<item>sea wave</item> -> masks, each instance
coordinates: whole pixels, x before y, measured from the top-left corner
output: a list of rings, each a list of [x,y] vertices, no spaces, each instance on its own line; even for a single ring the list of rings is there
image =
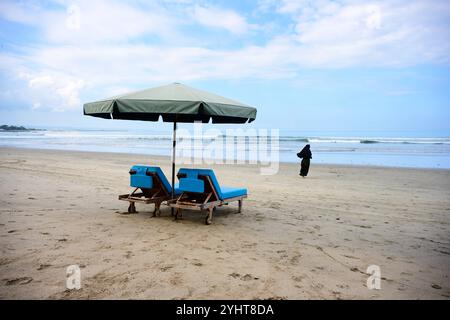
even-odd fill
[[[376,144],[380,143],[389,144],[428,144],[437,145],[450,144],[450,139],[448,138],[393,138],[380,138],[378,139],[364,139],[360,140],[361,145],[362,144]]]
[[[0,139],[49,139],[84,140],[91,141],[96,139],[105,141],[114,140],[120,140],[141,142],[162,141],[172,141],[172,134],[156,134],[137,132],[105,131],[81,131],[71,130],[65,131],[49,130],[42,132],[19,132],[15,133],[9,132],[0,132]],[[306,136],[282,135],[278,139],[281,144],[304,144],[309,143],[317,145],[324,144],[358,144],[362,145],[377,144],[432,145],[450,145],[450,137],[432,138],[378,137],[356,136],[351,137],[329,136]],[[206,141],[213,141],[220,138],[224,141],[244,141],[252,143],[255,141],[260,141],[264,136],[244,136],[220,134],[216,135],[204,135],[200,136],[188,135],[180,132],[177,138],[179,140]],[[272,140],[272,136],[264,137],[268,141]]]
[[[375,138],[353,137],[346,138],[342,137],[315,137],[313,138],[309,138],[309,143],[338,143],[361,144],[422,144],[439,145],[450,144],[450,138]]]

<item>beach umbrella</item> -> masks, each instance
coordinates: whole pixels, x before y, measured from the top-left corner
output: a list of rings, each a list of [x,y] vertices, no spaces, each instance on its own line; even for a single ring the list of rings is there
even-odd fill
[[[172,198],[174,198],[176,138],[177,123],[190,123],[198,121],[205,123],[238,124],[255,121],[257,109],[247,105],[212,93],[197,89],[178,83],[175,83],[167,85],[117,96],[106,99],[84,104],[84,115],[110,119],[153,121],[159,121],[160,117],[165,122],[173,122],[172,177]]]

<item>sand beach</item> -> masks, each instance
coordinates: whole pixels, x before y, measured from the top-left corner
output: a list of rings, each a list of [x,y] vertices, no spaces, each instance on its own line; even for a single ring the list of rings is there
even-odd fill
[[[211,226],[203,224],[204,214],[186,211],[181,221],[173,221],[168,207],[162,207],[162,217],[152,218],[153,205],[137,205],[138,214],[126,214],[128,204],[118,200],[117,195],[130,192],[128,171],[132,164],[160,165],[170,178],[170,159],[162,157],[106,153],[0,148],[0,299],[13,299],[288,299],[450,299],[450,170],[337,166],[312,164],[310,176],[304,180],[298,176],[299,165],[281,163],[278,175],[261,176],[257,166],[245,165],[212,166],[222,184],[249,188],[249,197],[244,202],[243,212],[238,214],[236,204],[217,209]],[[77,264],[81,270],[81,290],[66,290],[66,267]],[[366,271],[369,265],[378,265],[381,271],[381,290],[369,290],[366,285],[367,277]]]

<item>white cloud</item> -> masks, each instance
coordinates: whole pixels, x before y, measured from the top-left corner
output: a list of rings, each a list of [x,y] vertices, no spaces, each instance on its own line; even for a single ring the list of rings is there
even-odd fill
[[[79,45],[103,42],[117,42],[131,40],[143,36],[151,36],[170,39],[176,36],[176,26],[177,22],[173,16],[162,7],[151,3],[137,4],[128,3],[123,1],[101,0],[92,1],[88,0],[78,0],[74,2],[64,1],[58,3],[51,9],[46,9],[31,2],[17,2],[5,0],[0,3],[0,17],[5,19],[38,27],[45,36],[43,41],[54,44],[74,44]]]
[[[63,106],[67,106],[70,108],[77,108],[81,103],[79,95],[80,90],[85,86],[84,80],[78,79],[77,80],[73,80],[66,83],[62,86],[58,88],[57,89],[56,91],[61,98],[64,102]],[[64,108],[61,109],[64,110]]]
[[[440,63],[449,61],[450,53],[450,45],[447,40],[450,36],[450,2],[442,1],[374,1],[370,2],[350,1],[337,2],[319,1],[304,1],[296,2],[284,0],[278,8],[279,11],[288,13],[295,23],[295,33],[290,35],[299,55],[314,66],[325,67],[336,66],[340,67],[351,66],[401,66],[428,63]]]
[[[294,0],[283,0],[282,2],[281,0],[277,11],[281,13],[291,13],[296,12],[305,7],[307,2],[308,1]]]
[[[48,75],[40,75],[42,76],[31,77],[30,75],[29,79],[28,84],[30,88],[44,88],[50,86],[51,86],[55,83],[54,82],[53,78]]]
[[[381,11],[379,6],[374,5],[370,5],[366,7],[367,14],[366,21],[366,27],[369,29],[379,29],[381,26]]]
[[[30,14],[30,10],[35,14],[42,14],[41,8],[32,3],[27,3],[11,1],[5,1],[0,1],[0,17],[7,20],[16,22],[24,24],[34,24],[37,20],[37,16]]]
[[[223,39],[216,39],[203,46],[186,35],[182,27],[196,24],[228,30],[231,41],[256,27],[235,11],[196,3],[190,0],[168,1],[177,7],[170,10],[164,5],[137,0],[129,2],[78,0],[75,4],[79,6],[79,29],[77,25],[76,10],[69,10],[65,5],[55,9],[44,9],[36,5],[0,1],[0,16],[11,21],[36,26],[43,36],[40,42],[30,47],[24,44],[20,50],[0,52],[0,71],[12,78],[21,73],[31,106],[59,110],[79,108],[81,104],[80,98],[86,92],[99,98],[120,92],[122,88],[140,88],[157,83],[198,79],[281,78],[295,77],[306,68],[327,68],[392,66],[397,67],[425,64],[450,63],[450,2],[433,0],[427,1],[407,1],[393,0],[365,2],[357,1],[279,1],[265,0],[260,3],[265,12],[278,12],[290,28],[272,38],[265,38],[264,34],[250,33],[254,40],[245,37],[246,44],[225,48]]]
[[[234,34],[241,34],[245,33],[249,31],[250,27],[245,18],[233,11],[211,6],[202,6],[196,5],[194,8],[193,13],[195,20],[202,25],[210,27],[223,28]]]
[[[74,77],[69,77],[64,74],[53,73],[47,70],[48,73],[42,73],[36,74],[23,72],[19,74],[19,78],[24,79],[27,83],[29,89],[27,93],[32,104],[32,108],[36,109],[44,107],[56,111],[62,111],[80,108],[79,107],[81,103],[80,96],[80,91],[84,88],[85,83],[82,79],[78,79]]]

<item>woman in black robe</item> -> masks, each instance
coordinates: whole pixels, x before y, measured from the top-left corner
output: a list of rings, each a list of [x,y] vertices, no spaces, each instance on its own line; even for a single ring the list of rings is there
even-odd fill
[[[308,175],[310,164],[310,159],[312,159],[312,154],[310,149],[310,145],[309,144],[307,145],[296,155],[300,158],[302,158],[300,174],[300,176],[305,177]]]

